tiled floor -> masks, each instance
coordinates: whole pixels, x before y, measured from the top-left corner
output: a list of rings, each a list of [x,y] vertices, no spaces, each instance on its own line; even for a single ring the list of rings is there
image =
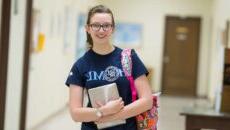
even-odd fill
[[[182,111],[183,107],[198,105],[198,106],[201,105],[207,107],[211,107],[208,101],[204,99],[185,98],[183,97],[169,97],[161,96],[160,99],[160,109],[159,113],[160,117],[159,121],[159,125],[158,129],[161,130],[184,130],[185,126],[184,127],[185,122],[184,117],[179,114]],[[80,130],[80,123],[76,123],[72,121],[67,109],[65,110],[54,118],[49,121],[38,127],[33,129],[34,130]]]

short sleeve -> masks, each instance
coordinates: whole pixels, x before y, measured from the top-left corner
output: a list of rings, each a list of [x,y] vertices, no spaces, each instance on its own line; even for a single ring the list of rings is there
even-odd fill
[[[75,63],[72,67],[70,71],[66,81],[65,84],[68,86],[70,86],[70,84],[77,85],[82,87],[86,86],[84,84],[84,79],[83,75],[81,71],[83,71],[79,68],[81,68],[79,61]]]
[[[139,78],[137,77],[144,75],[145,73],[146,77],[148,75],[148,71],[144,64],[143,63],[140,59],[135,51],[135,50],[132,49],[131,53],[132,59],[132,68],[133,66],[132,71],[132,75],[134,79]]]

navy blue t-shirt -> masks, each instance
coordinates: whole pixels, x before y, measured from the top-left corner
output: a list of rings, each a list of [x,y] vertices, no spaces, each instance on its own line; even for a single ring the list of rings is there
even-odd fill
[[[121,49],[117,47],[116,46],[114,51],[110,53],[105,55],[101,55],[96,53],[91,49],[86,52],[82,57],[75,62],[72,68],[66,81],[66,85],[68,86],[71,84],[80,86],[87,89],[94,88],[98,86],[105,85],[105,84],[116,83],[118,87],[118,91],[123,100],[125,105],[131,104],[132,100],[131,91],[129,86],[129,82],[125,76],[125,75],[122,69],[121,60],[121,55],[122,49]],[[146,68],[134,50],[132,50],[131,55],[133,64],[132,69],[132,75],[135,79],[142,75],[146,74],[147,76],[148,72]],[[126,124],[112,127],[103,130],[136,130],[136,122],[134,117],[133,117],[126,120]],[[83,121],[81,130],[97,130],[97,128],[94,122],[84,122]],[[91,103],[89,102],[87,106],[91,108]]]

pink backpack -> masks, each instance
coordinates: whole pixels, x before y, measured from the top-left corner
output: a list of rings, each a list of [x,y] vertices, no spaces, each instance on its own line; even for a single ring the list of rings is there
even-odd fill
[[[138,130],[157,130],[158,114],[158,96],[154,95],[153,95],[152,99],[153,103],[153,105],[151,109],[136,116],[137,126]],[[126,76],[130,83],[130,87],[132,92],[132,101],[135,102],[133,101],[137,100],[137,92],[135,87],[134,80],[132,74],[132,64],[131,53],[131,49],[124,49],[121,54],[121,61],[123,70]]]

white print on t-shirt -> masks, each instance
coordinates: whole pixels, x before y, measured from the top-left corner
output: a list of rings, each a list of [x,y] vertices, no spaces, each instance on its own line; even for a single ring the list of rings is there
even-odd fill
[[[69,76],[72,76],[73,74],[73,72],[71,72],[70,71]]]
[[[110,66],[108,67],[103,71],[98,72],[96,71],[90,71],[88,72],[86,78],[87,76],[87,81],[98,80],[105,80],[111,82],[115,81],[116,80],[120,77],[123,77],[123,71],[120,69],[114,66]]]

